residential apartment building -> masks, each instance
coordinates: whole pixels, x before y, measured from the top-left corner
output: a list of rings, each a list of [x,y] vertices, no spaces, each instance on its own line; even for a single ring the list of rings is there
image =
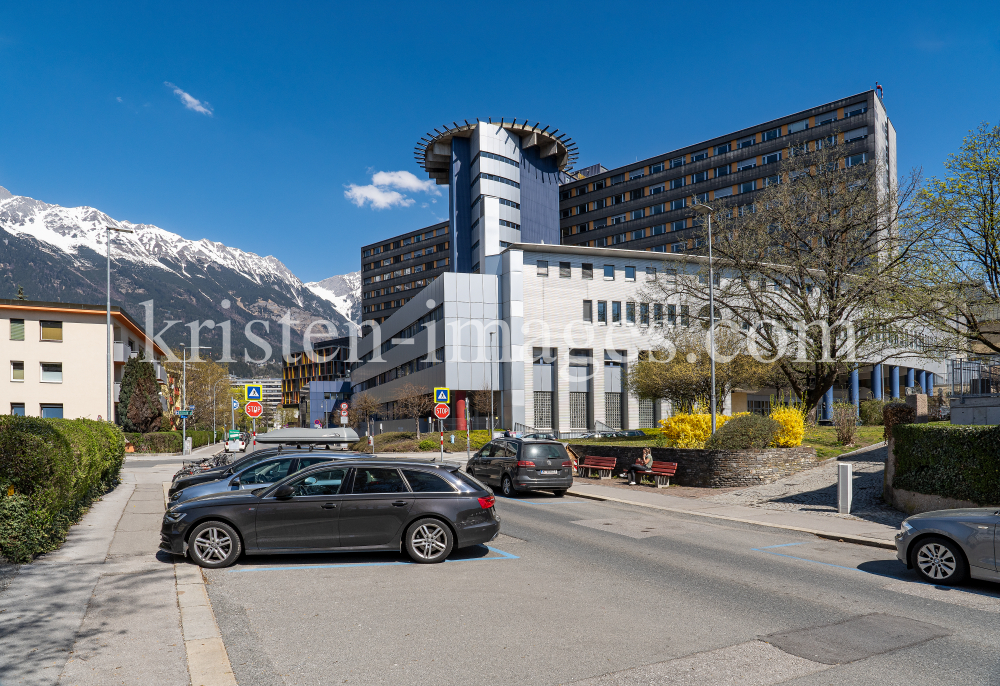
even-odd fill
[[[111,307],[112,339],[112,375],[107,375],[107,356],[108,336],[105,305],[95,305],[17,300],[0,300],[0,358],[9,370],[7,378],[0,382],[0,411],[18,415],[57,418],[74,418],[107,419],[107,390],[113,382],[113,403],[118,403],[122,373],[126,362],[144,349],[145,358],[153,363],[157,380],[162,386],[168,382],[162,362],[167,353],[146,337],[141,325],[117,306]]]
[[[281,403],[286,408],[299,408],[302,399],[303,387],[308,385],[311,381],[336,381],[350,378],[350,368],[348,362],[351,344],[351,337],[341,337],[313,344],[313,353],[297,352],[283,358],[281,386]]]
[[[445,221],[425,228],[362,247],[362,318],[380,323],[440,274],[454,270],[455,261],[450,254],[453,241],[449,233],[449,223]]]
[[[232,387],[242,389],[248,384],[256,384],[262,386],[262,397],[261,401],[263,405],[269,406],[273,409],[282,404],[282,379],[278,378],[232,378]]]
[[[564,183],[560,189],[560,241],[565,244],[681,253],[698,249],[692,201],[707,202],[723,198],[734,198],[742,205],[750,205],[758,191],[777,180],[778,163],[803,146],[841,145],[846,165],[850,166],[879,157],[886,162],[887,181],[896,178],[896,134],[880,98],[871,90],[610,170],[592,167],[581,171],[590,175]]]

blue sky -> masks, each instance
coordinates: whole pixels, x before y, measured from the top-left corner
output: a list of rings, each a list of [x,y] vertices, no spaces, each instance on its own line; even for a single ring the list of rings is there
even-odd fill
[[[898,132],[900,172],[917,166],[934,175],[970,127],[1000,118],[1000,2],[695,3],[579,2],[481,3],[240,3],[206,2],[7,3],[0,28],[0,184],[13,192],[64,206],[91,205],[121,219],[158,225],[192,239],[204,237],[282,260],[304,281],[359,269],[359,245],[438,221],[447,215],[447,189],[423,185],[411,148],[430,127],[469,117],[529,117],[566,131],[578,142],[581,165],[617,166],[883,84],[887,109]]]

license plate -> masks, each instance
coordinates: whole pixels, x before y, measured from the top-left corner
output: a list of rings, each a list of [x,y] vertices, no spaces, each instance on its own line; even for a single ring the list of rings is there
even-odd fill
[[[542,475],[554,475],[559,473],[558,470],[541,470],[538,472]]]

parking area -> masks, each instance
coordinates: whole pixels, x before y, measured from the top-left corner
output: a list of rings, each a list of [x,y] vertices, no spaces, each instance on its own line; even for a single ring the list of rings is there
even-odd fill
[[[238,684],[469,684],[555,684],[597,679],[593,683],[810,683],[995,683],[1000,676],[995,625],[1000,606],[996,589],[984,583],[950,591],[922,584],[886,550],[852,545],[755,526],[659,512],[626,505],[539,494],[497,501],[503,532],[491,544],[457,551],[445,564],[417,565],[398,553],[243,557],[233,568],[205,571],[208,593]],[[747,679],[677,680],[703,672],[702,655]],[[811,632],[832,631],[833,658],[807,656]]]

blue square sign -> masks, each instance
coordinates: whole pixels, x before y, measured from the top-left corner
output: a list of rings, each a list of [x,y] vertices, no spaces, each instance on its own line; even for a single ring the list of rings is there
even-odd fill
[[[252,400],[260,401],[262,398],[262,385],[247,384],[245,387],[245,397],[247,401],[254,401]]]
[[[434,393],[435,403],[443,403],[447,404],[450,403],[450,388],[435,388]]]

